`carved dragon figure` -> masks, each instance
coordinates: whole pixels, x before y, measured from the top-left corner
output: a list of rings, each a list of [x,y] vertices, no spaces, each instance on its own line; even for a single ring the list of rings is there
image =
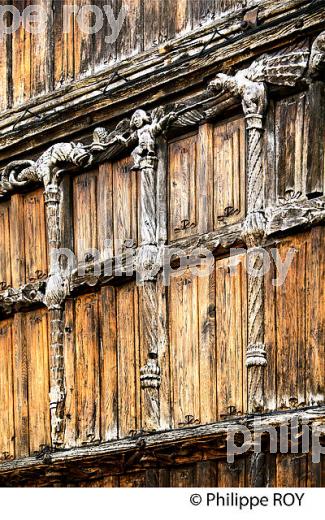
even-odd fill
[[[83,144],[71,142],[69,143],[58,143],[53,145],[40,156],[36,161],[28,160],[12,161],[4,170],[0,180],[0,195],[12,191],[14,187],[27,185],[33,182],[42,182],[46,188],[49,184],[58,182],[59,176],[64,166],[69,165],[84,167],[92,163],[93,158],[91,154]]]

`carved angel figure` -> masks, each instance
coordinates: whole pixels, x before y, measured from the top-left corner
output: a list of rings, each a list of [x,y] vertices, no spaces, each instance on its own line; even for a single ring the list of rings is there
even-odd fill
[[[133,158],[134,162],[132,169],[136,170],[140,168],[140,163],[143,158],[147,156],[154,157],[156,153],[155,146],[156,137],[166,129],[171,121],[175,120],[177,116],[175,112],[171,112],[165,116],[162,108],[158,108],[153,111],[151,116],[141,109],[136,110],[131,119],[130,123],[130,127],[133,131],[128,139],[120,137],[120,141],[128,145],[134,143],[138,144],[131,154]]]
[[[31,182],[42,181],[45,187],[50,184],[58,181],[59,175],[65,165],[71,164],[77,166],[84,167],[92,162],[92,156],[82,144],[72,143],[58,143],[52,146],[41,155],[37,161],[25,160],[11,162],[5,169],[1,178],[1,184],[2,192],[10,191],[15,186],[24,186]]]

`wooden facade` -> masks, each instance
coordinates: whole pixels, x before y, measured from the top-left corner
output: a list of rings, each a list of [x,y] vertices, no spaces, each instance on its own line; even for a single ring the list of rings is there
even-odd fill
[[[46,37],[20,29],[0,40],[0,484],[4,486],[157,487],[325,486],[325,456],[315,463],[312,450],[303,451],[301,437],[289,436],[288,453],[273,453],[266,431],[258,454],[252,448],[227,461],[227,431],[245,426],[252,433],[257,418],[264,429],[288,426],[293,421],[321,430],[319,443],[324,446],[325,386],[325,5],[324,1],[141,0],[38,2],[47,11]],[[116,18],[122,5],[127,11],[116,42],[104,41],[110,30],[107,19],[97,35],[81,32],[78,15],[83,5],[102,7],[110,3]],[[62,33],[66,4],[74,8],[68,33]],[[21,12],[30,2],[12,2]]]

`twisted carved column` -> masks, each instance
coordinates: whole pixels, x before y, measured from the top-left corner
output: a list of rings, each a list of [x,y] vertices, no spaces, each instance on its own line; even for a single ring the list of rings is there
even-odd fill
[[[246,364],[248,368],[248,411],[253,412],[262,409],[264,404],[264,368],[267,362],[264,340],[264,285],[263,256],[260,248],[263,244],[265,233],[264,200],[263,136],[263,118],[267,104],[266,87],[263,82],[255,82],[248,78],[245,70],[238,73],[233,77],[222,74],[218,74],[215,80],[210,83],[209,88],[215,91],[222,91],[227,90],[233,95],[241,98],[246,123],[247,141],[247,216],[243,225],[242,237],[247,246],[248,278],[248,336],[247,341]]]
[[[59,220],[60,192],[60,188],[55,184],[51,184],[46,186],[44,194],[46,210],[50,266],[49,277],[46,290],[45,299],[45,303],[49,309],[50,329],[50,402],[51,424],[51,435],[53,447],[57,447],[63,444],[64,426],[65,387],[64,374],[64,346],[63,342],[64,334],[64,302],[67,292],[67,286],[62,276],[57,259],[56,250],[61,245]]]
[[[143,391],[143,429],[148,430],[158,429],[160,416],[159,407],[160,369],[158,363],[158,306],[156,276],[159,269],[157,262],[158,255],[157,238],[156,189],[157,157],[146,157],[140,161],[140,196],[139,219],[139,229],[140,239],[137,266],[137,282],[141,284],[140,294],[142,322],[143,349],[147,354],[147,362],[141,369],[140,373],[141,387]]]

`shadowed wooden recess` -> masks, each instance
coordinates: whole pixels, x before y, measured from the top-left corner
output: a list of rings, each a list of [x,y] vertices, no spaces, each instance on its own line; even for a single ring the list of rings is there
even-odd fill
[[[288,453],[273,453],[267,428],[276,431],[293,423],[324,429],[325,415],[325,30],[324,1],[144,0],[113,0],[109,3],[116,18],[122,6],[128,11],[116,42],[105,41],[111,30],[106,16],[101,32],[91,35],[80,30],[79,10],[90,5],[102,9],[106,1],[38,2],[46,10],[46,37],[19,29],[0,43],[0,486],[156,487],[202,487],[325,486],[324,454],[319,462],[303,450],[303,431],[289,432]],[[230,462],[227,458],[227,433],[237,429],[236,442],[240,446],[240,428],[246,426],[257,443],[256,420],[261,420],[261,453],[254,453],[253,446]],[[69,31],[63,34],[64,8],[70,7]],[[88,9],[81,11],[90,24],[94,13]],[[12,2],[21,11],[29,2]],[[324,449],[324,432],[319,441]]]

